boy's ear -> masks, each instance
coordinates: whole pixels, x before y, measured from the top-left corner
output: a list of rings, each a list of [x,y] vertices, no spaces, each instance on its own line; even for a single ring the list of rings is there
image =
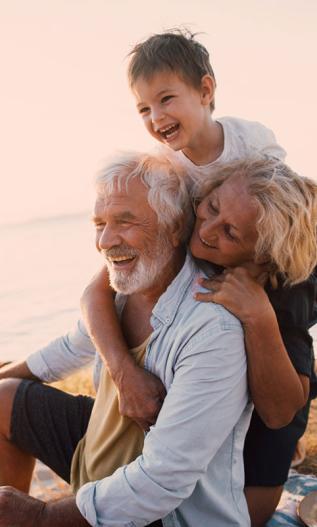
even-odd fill
[[[216,85],[214,79],[211,75],[207,74],[202,77],[201,82],[201,100],[203,104],[203,105],[208,106],[210,105],[214,98]]]

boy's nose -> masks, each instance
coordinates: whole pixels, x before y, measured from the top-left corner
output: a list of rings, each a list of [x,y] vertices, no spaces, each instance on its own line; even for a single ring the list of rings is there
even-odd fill
[[[164,117],[164,113],[161,109],[157,108],[156,109],[152,109],[151,118],[153,127],[155,131],[158,131],[161,125],[162,121]]]

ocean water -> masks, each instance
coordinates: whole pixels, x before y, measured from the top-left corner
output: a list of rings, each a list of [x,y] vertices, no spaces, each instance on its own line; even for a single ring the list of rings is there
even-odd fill
[[[94,245],[94,229],[87,214],[39,219],[31,222],[13,225],[0,226],[1,260],[0,285],[0,361],[21,359],[71,328],[80,314],[79,307],[79,298],[85,286],[96,271],[101,267],[103,262]],[[312,330],[315,342],[317,339],[317,328]]]
[[[0,316],[1,320],[0,341],[0,361],[21,359],[70,329],[79,315],[79,299],[82,291],[92,275],[102,266],[102,259],[94,247],[94,229],[88,214],[39,219],[26,223],[4,226],[0,226],[1,260],[0,285]]]

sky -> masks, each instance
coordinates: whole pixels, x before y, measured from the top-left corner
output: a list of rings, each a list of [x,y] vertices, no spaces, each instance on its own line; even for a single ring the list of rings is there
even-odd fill
[[[48,215],[70,214],[90,209],[93,201],[92,178],[107,156],[116,150],[132,149],[143,150],[152,146],[154,140],[148,136],[138,115],[126,82],[127,54],[134,44],[152,34],[173,27],[183,25],[200,34],[199,39],[209,50],[217,81],[216,106],[215,116],[231,115],[262,122],[274,130],[279,142],[288,152],[287,162],[301,174],[317,179],[314,159],[317,121],[317,2],[312,0],[198,0],[194,2],[163,0],[156,2],[146,0],[0,0],[0,55],[1,73],[0,96],[0,181],[0,223],[15,222]]]

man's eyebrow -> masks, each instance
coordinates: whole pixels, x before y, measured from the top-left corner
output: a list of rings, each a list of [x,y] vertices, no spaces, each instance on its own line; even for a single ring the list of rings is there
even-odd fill
[[[114,218],[116,220],[124,220],[122,221],[129,220],[135,220],[136,218],[136,216],[132,213],[129,211],[122,211],[124,212],[120,212],[113,214],[112,213],[112,218]],[[104,222],[104,218],[101,217],[96,215],[92,215],[91,220],[95,224]]]
[[[116,213],[113,215],[115,219],[126,220],[134,220],[136,217],[132,212],[128,211],[124,211],[122,212]]]

